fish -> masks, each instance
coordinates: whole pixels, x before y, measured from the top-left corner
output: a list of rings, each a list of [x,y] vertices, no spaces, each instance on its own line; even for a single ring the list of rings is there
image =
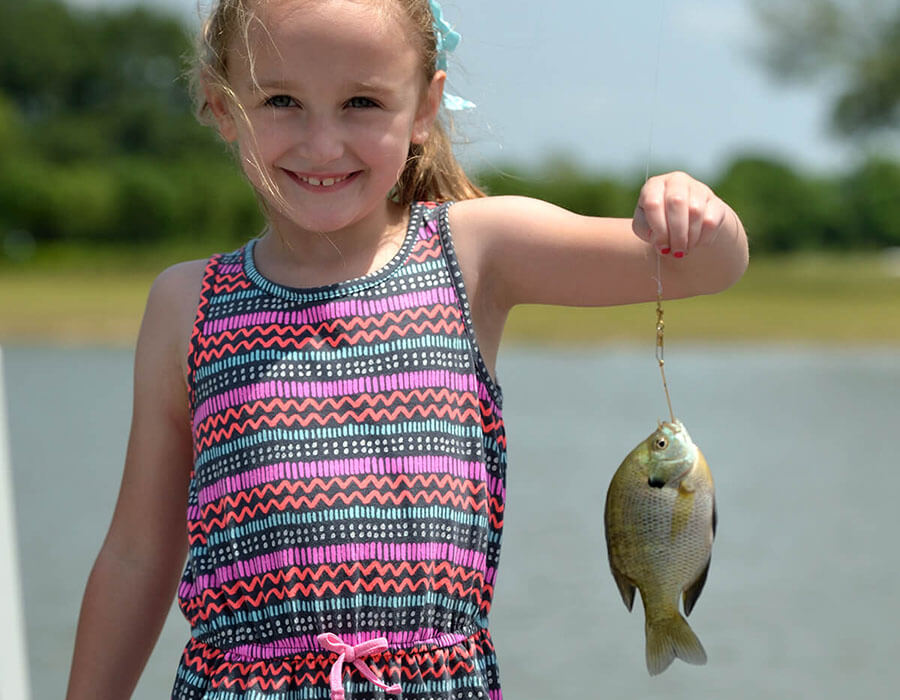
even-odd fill
[[[607,491],[604,519],[609,565],[621,596],[630,613],[636,588],[640,591],[645,614],[646,664],[650,676],[657,675],[667,669],[676,657],[690,664],[701,665],[707,662],[706,651],[684,617],[690,615],[706,583],[717,524],[714,483],[705,458],[680,421],[659,422],[659,427],[629,453],[615,473]],[[684,616],[679,612],[679,598],[683,600]]]

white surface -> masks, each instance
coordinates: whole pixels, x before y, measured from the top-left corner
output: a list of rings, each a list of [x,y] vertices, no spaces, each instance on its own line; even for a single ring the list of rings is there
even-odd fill
[[[6,404],[3,376],[2,349],[0,349],[0,632],[0,700],[27,700],[30,696],[28,679],[24,627],[16,540],[13,494],[8,442]]]

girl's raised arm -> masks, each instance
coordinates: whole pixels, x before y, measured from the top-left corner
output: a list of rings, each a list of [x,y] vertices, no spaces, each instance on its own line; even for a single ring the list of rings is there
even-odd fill
[[[521,197],[497,197],[461,202],[450,208],[451,228],[460,236],[460,257],[468,257],[484,292],[490,293],[490,305],[503,313],[518,304],[537,303],[579,306],[603,306],[649,301],[656,299],[656,250],[662,250],[662,275],[666,299],[719,292],[738,280],[748,264],[747,240],[738,216],[704,184],[680,172],[649,179],[642,191],[634,219],[597,218],[580,216],[544,202]]]
[[[151,289],[137,345],[135,359],[133,416],[121,488],[110,528],[89,577],[81,609],[67,698],[71,700],[130,697],[171,606],[187,550],[186,517],[187,492],[192,462],[191,434],[184,366],[189,336],[203,269],[202,261],[182,264],[162,273]]]

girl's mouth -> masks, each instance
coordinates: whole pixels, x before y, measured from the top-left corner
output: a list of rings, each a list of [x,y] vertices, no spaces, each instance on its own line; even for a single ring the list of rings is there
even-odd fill
[[[332,191],[353,180],[358,175],[360,171],[356,171],[348,174],[335,175],[331,174],[325,175],[303,175],[289,170],[285,170],[292,180],[309,190],[320,192]]]

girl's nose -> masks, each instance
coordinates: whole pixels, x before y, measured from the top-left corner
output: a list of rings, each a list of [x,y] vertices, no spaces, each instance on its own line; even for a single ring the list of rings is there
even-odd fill
[[[331,118],[310,115],[303,129],[303,138],[299,146],[302,157],[312,164],[319,165],[328,163],[338,159],[343,155],[344,147],[343,135],[339,125]]]

